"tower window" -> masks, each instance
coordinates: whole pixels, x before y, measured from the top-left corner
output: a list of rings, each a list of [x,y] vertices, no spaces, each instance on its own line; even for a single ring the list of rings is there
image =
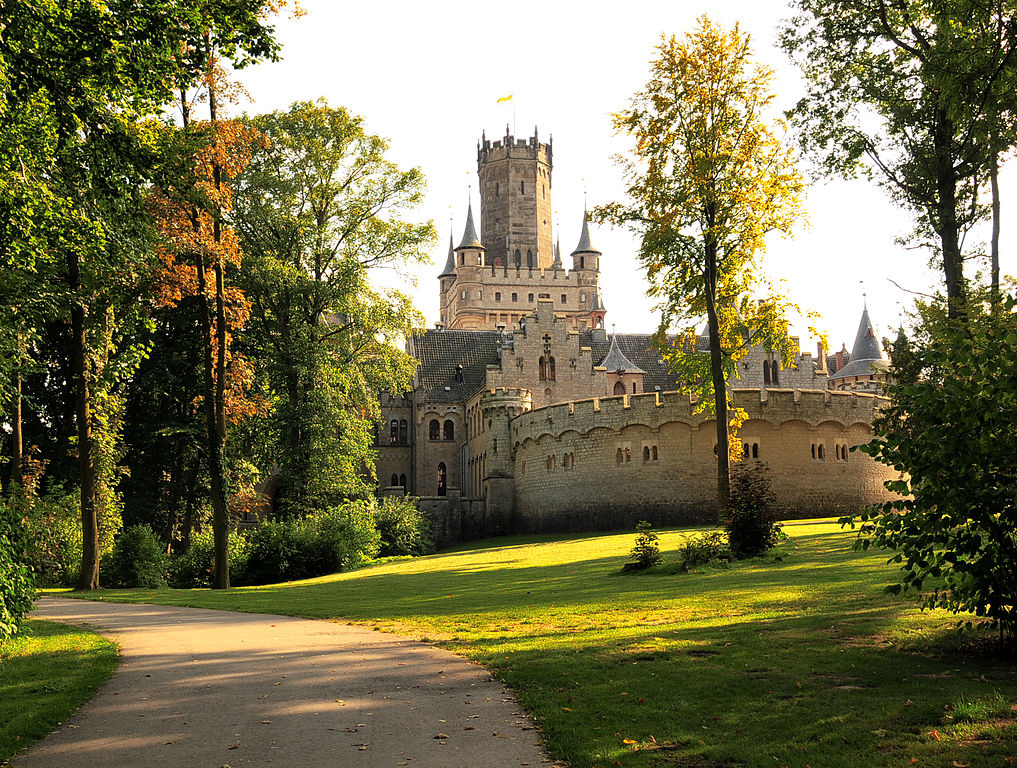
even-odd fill
[[[546,187],[542,186],[542,199],[546,199]]]
[[[531,303],[534,301],[534,295],[533,293],[529,293],[528,296],[528,302]]]
[[[565,294],[561,294],[561,302],[563,305],[567,303],[567,295]]]
[[[520,184],[520,194],[525,194],[525,186],[523,181],[521,181]]]
[[[447,441],[454,440],[454,423],[450,420],[445,420],[443,427],[443,439]]]
[[[527,254],[527,265],[530,269],[534,266],[532,250],[528,249]]]
[[[580,269],[584,269],[585,267],[585,258],[582,256],[580,256]]]
[[[511,298],[512,302],[518,302],[518,294],[514,292],[511,294]]]
[[[500,187],[499,183],[496,183],[495,188],[495,196],[497,197],[499,194]]]
[[[521,251],[518,249],[516,249],[514,255],[515,265],[517,268],[521,266]]]
[[[501,293],[499,292],[495,292],[495,301],[500,303],[501,299]]]
[[[440,439],[440,425],[437,419],[432,419],[429,423],[429,440],[436,441]]]

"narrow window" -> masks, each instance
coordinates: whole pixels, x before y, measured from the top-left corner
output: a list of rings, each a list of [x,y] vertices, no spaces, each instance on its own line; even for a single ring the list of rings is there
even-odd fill
[[[447,496],[447,469],[445,463],[441,462],[438,466],[437,471],[437,496]]]
[[[404,488],[408,487],[407,486],[407,479],[405,474],[401,474],[399,478],[399,484]]]
[[[495,197],[499,196],[500,188],[500,184],[496,182],[495,191]]]
[[[818,458],[816,456],[816,446],[817,445],[813,444],[811,446],[811,450],[812,458],[814,459]]]
[[[529,292],[528,297],[528,303],[533,303],[534,301],[534,294]]]
[[[404,419],[399,421],[399,442],[402,444],[406,444],[408,441],[408,426],[407,421]]]
[[[464,300],[467,298],[467,293],[464,289],[461,293],[461,299]]]
[[[750,447],[748,443],[744,443],[743,446],[743,457],[745,458],[749,458],[750,456]]]
[[[521,265],[521,253],[520,249],[516,249],[514,255],[514,259],[515,265],[518,269]]]
[[[452,420],[445,420],[443,427],[443,439],[449,441],[454,440],[454,424]]]
[[[460,265],[463,266],[465,265],[465,254],[462,254],[460,257]]]
[[[580,269],[584,269],[585,267],[585,257],[581,256],[580,257]]]
[[[501,299],[501,293],[499,292],[495,292],[495,301],[500,303]]]
[[[440,439],[440,425],[437,419],[432,419],[429,424],[429,440],[436,441]]]
[[[772,382],[774,386],[779,386],[779,371],[780,369],[778,361],[775,360],[771,362],[772,371],[771,374]]]
[[[580,296],[580,301],[581,303],[585,303],[586,301],[586,295],[585,293],[581,293]]]
[[[545,359],[542,355],[538,361],[538,379],[542,381],[546,380],[547,376],[547,368]]]
[[[825,460],[825,453],[823,444],[819,444],[817,452],[818,458],[820,460]]]
[[[624,460],[624,454],[623,450],[620,446],[616,452],[616,463],[621,464]]]
[[[532,268],[534,266],[532,250],[528,249],[527,254],[527,264],[528,268]]]
[[[771,378],[769,362],[768,360],[764,360],[762,364],[763,372],[763,379],[764,385],[771,385]]]
[[[521,181],[520,184],[520,194],[525,194],[525,186],[523,181]]]
[[[398,481],[398,477],[395,473],[391,476],[391,480],[390,485],[392,486],[396,486],[400,483]]]
[[[759,454],[759,447],[758,443],[753,443],[752,448],[752,458],[758,458]]]
[[[651,447],[651,459],[654,463],[658,461],[658,446],[655,445]]]
[[[556,378],[555,357],[550,357],[548,363],[548,380],[554,381]]]
[[[648,463],[650,460],[650,448],[647,446],[643,446],[643,459],[644,463]]]
[[[632,392],[634,395],[637,391],[637,384],[634,380],[632,383]]]
[[[398,436],[398,424],[397,420],[393,419],[390,422],[390,442],[394,444],[397,442]]]
[[[567,303],[567,295],[565,294],[561,294],[561,302],[563,305]]]
[[[542,186],[542,199],[546,199],[546,187]]]
[[[630,464],[631,460],[631,448],[629,447],[625,447],[625,462]]]
[[[518,302],[518,294],[514,292],[511,294],[511,298],[512,302]]]

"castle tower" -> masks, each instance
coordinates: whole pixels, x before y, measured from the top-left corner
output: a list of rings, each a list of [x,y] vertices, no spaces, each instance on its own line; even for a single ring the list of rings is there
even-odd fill
[[[581,235],[579,243],[576,248],[572,253],[574,270],[589,270],[595,272],[599,272],[599,259],[602,253],[592,245],[589,231],[587,211],[584,208],[584,214]]]
[[[530,139],[516,140],[507,130],[503,140],[492,142],[483,136],[478,148],[478,174],[480,182],[482,237],[489,263],[494,266],[516,266],[526,269],[548,269],[553,262],[551,199],[552,145],[539,143],[536,127]]]

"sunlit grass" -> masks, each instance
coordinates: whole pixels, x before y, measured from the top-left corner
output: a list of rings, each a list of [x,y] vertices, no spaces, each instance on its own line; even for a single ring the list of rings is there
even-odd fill
[[[959,650],[951,614],[920,612],[913,601],[882,594],[891,570],[880,553],[854,551],[851,535],[827,520],[787,524],[790,539],[767,558],[680,574],[666,567],[687,531],[661,532],[665,565],[640,575],[618,575],[633,543],[633,534],[491,540],[430,557],[398,561],[308,581],[216,592],[205,590],[122,591],[102,593],[105,599],[201,606],[352,621],[433,640],[484,665],[517,690],[524,705],[540,720],[553,755],[576,766],[776,766],[823,768],[908,765],[927,766],[1004,766],[1017,752],[1017,685],[1013,663]],[[956,717],[957,702],[964,701],[967,715]]]
[[[117,661],[117,650],[115,644],[89,631],[47,621],[27,620],[18,636],[0,643],[0,763],[50,731],[93,695],[114,671]]]

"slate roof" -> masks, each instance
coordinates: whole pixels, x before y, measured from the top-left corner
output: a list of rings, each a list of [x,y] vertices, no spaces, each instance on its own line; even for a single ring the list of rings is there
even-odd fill
[[[850,355],[844,358],[849,361],[839,370],[829,377],[833,380],[861,376],[870,376],[875,371],[884,371],[889,368],[889,364],[868,313],[866,306],[863,311],[854,343]]]
[[[583,222],[581,236],[579,243],[576,248],[572,253],[574,254],[583,253],[595,253],[600,254],[601,252],[592,245],[591,242],[588,224],[587,213],[584,209]]]
[[[676,379],[661,359],[658,351],[651,348],[651,334],[615,334],[612,339],[616,338],[620,352],[636,366],[644,372],[643,387],[644,391],[651,392],[658,386],[662,392],[676,390],[677,384]],[[603,332],[591,330],[580,331],[580,346],[590,346],[593,359],[599,364],[607,357],[610,351],[611,343]]]
[[[442,277],[455,274],[455,259],[452,236],[450,231],[449,247],[446,264],[439,277]]]
[[[474,331],[429,329],[411,339],[410,353],[418,360],[417,386],[429,402],[463,402],[484,385],[487,365],[496,365],[499,360],[502,335],[499,331]],[[463,381],[458,383],[455,379],[457,365],[463,365]]]
[[[606,368],[610,371],[622,371],[636,373],[644,373],[646,372],[639,368],[621,352],[618,343],[618,336],[615,332],[612,337],[611,345],[608,353],[601,362],[600,365]]]
[[[468,214],[467,221],[462,241],[456,249],[456,251],[467,248],[484,248],[477,235],[472,213],[472,204],[468,204]]]

